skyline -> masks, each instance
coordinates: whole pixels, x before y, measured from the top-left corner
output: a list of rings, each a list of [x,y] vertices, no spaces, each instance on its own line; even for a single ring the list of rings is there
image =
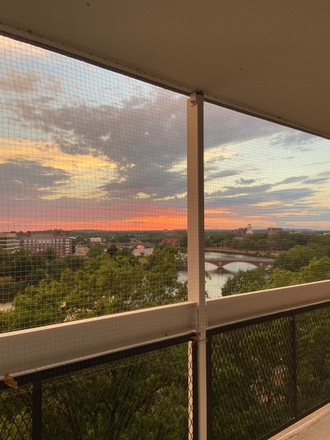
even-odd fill
[[[0,36],[0,88],[1,110],[0,139],[0,192],[1,200],[0,230],[85,229],[122,230],[140,230],[187,229],[186,190],[186,97],[73,59]],[[279,227],[295,229],[330,229],[330,209],[327,202],[330,191],[330,141],[207,103],[205,107],[205,145],[204,149],[205,185],[205,229],[237,229],[250,223],[256,227]]]

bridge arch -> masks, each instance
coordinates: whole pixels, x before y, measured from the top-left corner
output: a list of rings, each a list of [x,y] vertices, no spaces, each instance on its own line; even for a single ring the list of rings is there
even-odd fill
[[[205,258],[205,262],[213,265],[217,268],[223,268],[228,265],[234,263],[247,263],[252,265],[256,267],[262,267],[272,265],[274,264],[274,260],[269,258],[259,257],[220,257],[218,258]]]

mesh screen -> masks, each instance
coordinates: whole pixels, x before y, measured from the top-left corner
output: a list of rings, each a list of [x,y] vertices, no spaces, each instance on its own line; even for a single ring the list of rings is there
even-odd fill
[[[329,308],[325,308],[302,314],[297,316],[296,320],[297,342],[297,376],[298,396],[297,409],[299,415],[329,399],[330,393],[330,358],[329,345],[330,323],[330,312]]]
[[[19,391],[8,388],[7,390],[0,390],[0,438],[11,440],[13,439],[22,440],[32,439],[32,391],[30,387],[25,387]]]
[[[210,298],[215,297],[330,279],[330,230],[328,198],[330,187],[329,180],[330,142],[312,135],[264,121],[210,104],[205,104],[205,145],[204,155],[205,177],[205,209],[206,267],[212,278],[205,284]]]
[[[109,362],[102,365],[43,380],[39,386],[42,390],[39,403],[32,400],[33,384],[21,387],[18,380],[18,389],[0,389],[0,439],[28,439],[41,438],[47,440],[55,439],[72,440],[96,439],[100,440],[117,439],[183,440],[188,438],[188,431],[192,429],[191,409],[189,407],[192,376],[188,372],[193,367],[190,363],[191,352],[186,343],[115,361]],[[41,412],[35,410],[34,405],[40,405]]]
[[[292,339],[290,335],[290,323],[289,318],[281,319],[229,331],[212,337],[210,341],[212,354],[210,370],[211,418],[212,422],[211,431],[211,438],[226,440],[257,440],[292,419],[294,415],[293,373],[292,366]]]
[[[178,272],[185,258],[186,234],[186,98],[182,96],[94,66],[20,42],[0,36],[0,94],[1,109],[0,138],[0,327],[3,332],[63,322],[186,300],[186,279],[178,279]]]
[[[209,433],[211,439],[234,440],[254,440],[270,438],[281,429],[330,401],[330,367],[329,334],[330,310],[328,304],[320,308],[277,318],[264,318],[264,322],[249,324],[239,324],[234,328],[229,328],[218,334],[210,332],[208,345],[209,355],[208,369],[209,393]]]
[[[187,300],[187,236],[186,97],[76,60],[0,36],[0,113],[0,329],[1,333],[181,302]],[[330,149],[328,141],[214,106],[205,104],[205,234],[208,296],[213,297],[330,279],[330,227],[328,206]],[[0,438],[31,438],[33,430],[42,427],[43,438],[184,439],[191,433],[192,377],[191,354],[184,345],[44,380],[40,391],[33,383],[9,390],[1,383],[0,412]],[[271,431],[324,400],[328,391],[328,358],[320,360],[326,339],[317,348],[314,340],[327,330],[328,313],[315,311],[315,315],[301,315],[295,328],[298,340],[293,340],[292,318],[283,318],[211,336],[213,438],[252,440]],[[41,408],[41,419],[35,424],[35,415]],[[312,364],[307,354],[315,356]],[[54,349],[61,351],[60,343]]]

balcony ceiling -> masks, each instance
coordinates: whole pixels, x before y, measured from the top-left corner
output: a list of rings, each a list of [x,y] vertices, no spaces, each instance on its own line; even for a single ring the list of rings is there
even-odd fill
[[[38,0],[2,0],[0,12],[0,31],[72,54],[186,93],[197,90],[203,92],[207,99],[242,111],[330,138],[330,58],[329,54],[330,32],[330,2],[326,0],[280,0],[274,1],[254,0]]]

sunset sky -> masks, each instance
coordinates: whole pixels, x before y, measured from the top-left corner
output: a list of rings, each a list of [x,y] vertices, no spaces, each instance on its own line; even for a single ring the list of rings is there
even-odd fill
[[[0,146],[0,231],[54,229],[156,230],[186,228],[186,103],[187,97],[29,45],[0,36],[0,97],[1,101]],[[244,227],[250,222],[254,228],[273,226],[292,228],[330,229],[330,141],[244,115],[209,104],[205,104],[205,228],[229,229]]]

